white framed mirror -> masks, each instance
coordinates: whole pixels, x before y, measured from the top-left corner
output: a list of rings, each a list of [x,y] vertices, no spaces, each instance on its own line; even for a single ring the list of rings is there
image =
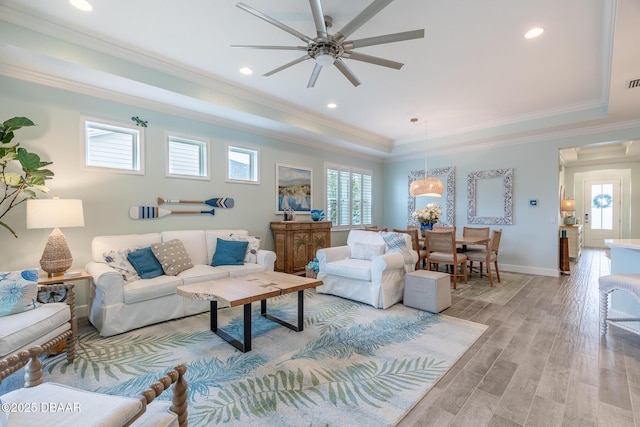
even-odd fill
[[[500,169],[472,172],[467,176],[467,221],[471,224],[506,224],[508,225],[513,223],[513,168],[507,169]]]
[[[454,225],[455,209],[455,167],[439,168],[429,169],[429,176],[435,176],[441,179],[444,185],[444,189],[442,197],[420,197],[418,198],[409,196],[409,189],[413,181],[424,178],[425,170],[416,170],[410,171],[408,178],[408,185],[407,189],[408,199],[408,211],[407,224],[411,226],[420,226],[413,218],[412,214],[415,210],[423,207],[432,202],[438,202],[442,208],[443,216],[440,225]]]

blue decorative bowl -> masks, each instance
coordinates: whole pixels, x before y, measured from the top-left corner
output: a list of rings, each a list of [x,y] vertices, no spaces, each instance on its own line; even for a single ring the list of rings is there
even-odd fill
[[[325,217],[323,210],[319,209],[314,209],[310,211],[311,215],[311,219],[314,221],[322,221]]]

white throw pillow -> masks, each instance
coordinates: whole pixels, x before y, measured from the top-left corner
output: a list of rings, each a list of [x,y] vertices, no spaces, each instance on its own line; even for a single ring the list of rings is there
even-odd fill
[[[366,244],[358,242],[355,242],[353,248],[350,258],[367,260],[371,260],[377,256],[384,255],[385,251],[385,244],[378,245],[372,244]]]
[[[228,240],[237,241],[247,241],[248,243],[246,251],[245,260],[244,258],[245,263],[257,263],[257,253],[260,247],[261,239],[257,236],[242,236],[231,234],[230,239]]]

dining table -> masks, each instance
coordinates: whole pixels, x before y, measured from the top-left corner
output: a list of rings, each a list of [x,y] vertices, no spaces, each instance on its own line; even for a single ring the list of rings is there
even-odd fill
[[[462,250],[463,252],[467,250],[467,245],[486,245],[490,241],[490,237],[456,235],[456,244],[462,246]],[[422,248],[425,246],[425,239],[423,235],[419,239]]]

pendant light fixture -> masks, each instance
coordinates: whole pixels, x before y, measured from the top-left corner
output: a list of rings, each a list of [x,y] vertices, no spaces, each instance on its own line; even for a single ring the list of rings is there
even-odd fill
[[[442,181],[438,178],[434,176],[429,176],[427,164],[427,155],[425,152],[425,161],[424,178],[416,180],[411,183],[409,191],[411,197],[429,196],[430,197],[441,197],[444,189]],[[419,122],[418,118],[414,117],[409,120],[414,124]],[[425,142],[427,141],[426,132],[426,122],[425,125]]]

